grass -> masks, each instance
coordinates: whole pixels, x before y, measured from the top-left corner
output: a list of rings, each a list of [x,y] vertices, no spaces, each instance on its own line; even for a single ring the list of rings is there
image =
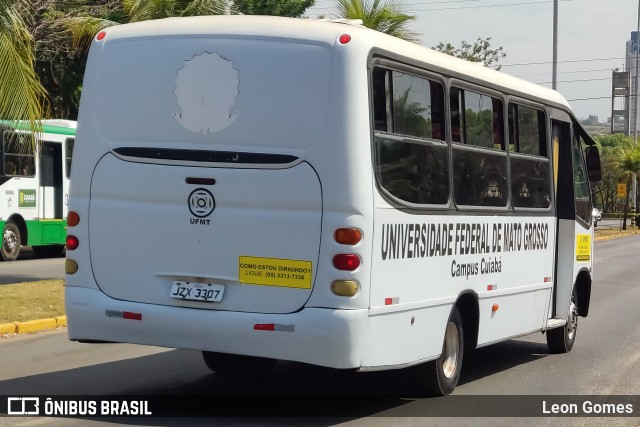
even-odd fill
[[[601,237],[623,235],[631,235],[640,233],[640,229],[634,226],[630,226],[627,223],[627,230],[621,230],[620,226],[610,227],[598,227],[595,231],[595,238]]]
[[[65,314],[64,305],[64,280],[43,280],[41,281],[4,285],[0,285],[0,323],[5,323],[19,321],[25,321],[60,316]]]

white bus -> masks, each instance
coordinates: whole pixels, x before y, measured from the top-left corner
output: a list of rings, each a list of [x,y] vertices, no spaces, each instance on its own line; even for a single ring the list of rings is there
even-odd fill
[[[89,54],[82,94],[71,191],[66,269],[66,304],[69,339],[84,342],[117,342],[200,350],[208,367],[224,375],[267,372],[278,359],[360,371],[408,368],[421,390],[439,395],[451,393],[457,384],[465,351],[538,331],[546,333],[551,352],[568,352],[574,344],[578,317],[588,313],[592,275],[593,232],[589,179],[582,145],[593,143],[578,125],[566,100],[556,92],[356,25],[274,17],[220,16],[161,20],[112,27],[96,35]],[[587,157],[593,180],[599,173],[599,155],[592,147]]]
[[[27,122],[0,121],[0,153],[1,157],[0,182],[0,227],[2,231],[2,246],[0,252],[2,259],[9,261],[16,260],[23,246],[31,246],[36,254],[46,256],[62,255],[65,246],[69,177],[76,125],[76,121],[50,119],[41,121],[41,128],[35,134]]]

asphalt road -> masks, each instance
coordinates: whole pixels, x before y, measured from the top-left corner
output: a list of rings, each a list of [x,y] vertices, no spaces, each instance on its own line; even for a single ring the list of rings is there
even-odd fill
[[[577,340],[572,352],[562,355],[549,355],[543,334],[534,334],[477,350],[472,359],[465,361],[459,386],[450,397],[418,399],[406,394],[406,372],[397,371],[362,373],[336,371],[294,363],[280,362],[271,378],[229,383],[207,370],[198,352],[118,344],[83,344],[68,342],[65,330],[34,335],[0,339],[0,395],[110,394],[115,395],[208,395],[207,405],[239,405],[247,410],[238,418],[222,418],[206,421],[211,425],[283,425],[406,426],[431,425],[508,426],[514,425],[573,426],[640,426],[640,404],[634,410],[637,417],[563,418],[547,416],[532,418],[426,418],[449,405],[457,405],[461,411],[484,404],[513,405],[517,415],[518,402],[513,403],[507,396],[526,395],[554,396],[568,401],[576,396],[608,396],[615,403],[618,395],[635,395],[636,402],[640,403],[640,287],[637,271],[640,251],[640,235],[595,243],[595,277],[589,317],[580,319]],[[0,425],[44,425],[48,426],[115,425],[191,426],[204,424],[204,420],[193,418],[160,419],[156,418],[90,420],[86,419],[0,418]],[[281,396],[278,418],[250,418],[252,411],[263,400]],[[287,418],[297,407],[313,401],[326,410],[324,418]]]
[[[50,279],[64,279],[65,275],[64,268],[64,255],[53,257],[40,257],[34,254],[31,248],[26,247],[22,249],[17,260],[8,262],[0,259],[0,285],[6,284],[26,282],[37,280]]]

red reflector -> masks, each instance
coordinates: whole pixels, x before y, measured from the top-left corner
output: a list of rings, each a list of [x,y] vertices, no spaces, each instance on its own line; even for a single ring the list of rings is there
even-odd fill
[[[75,226],[79,223],[80,219],[78,213],[74,211],[69,211],[67,217],[67,225],[70,226]]]
[[[78,238],[72,235],[67,235],[66,240],[66,249],[69,250],[74,250],[79,246],[79,242]]]
[[[102,31],[98,33],[96,38],[97,38],[98,41],[102,40],[106,36],[106,32],[104,31]]]
[[[391,298],[385,298],[385,305],[392,305],[393,303],[393,299]]]
[[[350,42],[351,40],[351,36],[347,34],[342,34],[339,38],[339,42],[342,44],[346,44]]]
[[[341,270],[348,271],[352,271],[358,268],[360,264],[360,260],[358,256],[354,254],[339,254],[334,256],[333,260],[333,264],[336,269]]]
[[[273,331],[275,331],[275,324],[255,324],[254,326],[254,330]]]
[[[125,312],[127,311],[123,312],[123,317],[124,319],[137,320],[142,320],[142,314],[140,313]]]

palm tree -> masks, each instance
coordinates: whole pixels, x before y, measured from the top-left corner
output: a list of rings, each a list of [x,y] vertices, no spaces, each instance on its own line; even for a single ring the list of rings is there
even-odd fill
[[[383,5],[381,4],[382,0],[375,0],[371,3],[367,0],[336,0],[336,10],[333,12],[335,17],[341,19],[360,19],[365,27],[406,40],[414,42],[419,42],[419,34],[413,32],[409,30],[408,26],[410,22],[416,20],[416,16],[407,14],[407,6],[399,0],[389,0]]]
[[[46,106],[46,92],[40,83],[34,69],[34,44],[33,39],[26,26],[23,17],[29,18],[26,12],[28,4],[27,0],[0,0],[0,118],[13,121],[22,120],[28,120],[33,128],[37,128]]]
[[[188,16],[217,15],[227,13],[229,3],[225,0],[120,0],[128,22],[136,22],[171,17]],[[122,23],[93,16],[77,16],[66,18],[63,22],[72,35],[74,46],[85,48],[89,46],[95,34],[108,27],[121,24]]]
[[[634,175],[640,174],[640,149],[634,147],[630,147],[623,150],[620,159],[620,169],[622,173],[622,177],[626,179],[626,185],[627,191],[623,215],[623,230],[626,230],[626,223],[628,214],[631,188]]]

